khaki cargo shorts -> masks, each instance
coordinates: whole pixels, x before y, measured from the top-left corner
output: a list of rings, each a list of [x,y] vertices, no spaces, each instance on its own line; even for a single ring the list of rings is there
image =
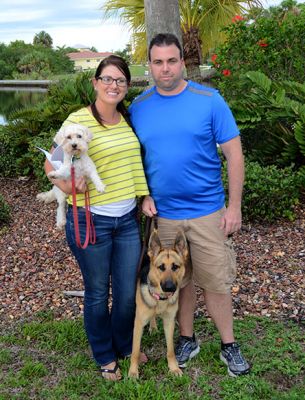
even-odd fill
[[[184,232],[188,241],[190,256],[182,286],[183,288],[193,277],[194,283],[207,291],[224,294],[230,293],[231,287],[236,275],[236,257],[231,239],[225,237],[223,231],[219,228],[221,217],[226,209],[224,208],[209,215],[198,218],[185,220],[174,220],[158,217],[158,231],[161,242],[165,246],[172,246],[177,232],[180,229]]]

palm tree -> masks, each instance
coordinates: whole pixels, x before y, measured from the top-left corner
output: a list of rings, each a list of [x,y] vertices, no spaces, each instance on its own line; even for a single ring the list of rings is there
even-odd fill
[[[260,6],[260,0],[179,0],[184,56],[188,77],[193,80],[200,81],[201,77],[199,66],[202,60],[202,54],[206,56],[209,50],[219,43],[224,40],[224,36],[220,28],[231,22],[234,16],[246,13],[249,8],[255,6]],[[142,63],[146,58],[147,49],[146,44],[145,17],[144,0],[106,0],[102,8],[106,19],[115,16],[119,16],[120,20],[132,30],[133,35],[134,59]],[[166,19],[171,16],[165,16]]]
[[[51,48],[53,43],[53,41],[51,37],[47,32],[43,31],[42,31],[34,35],[33,44],[36,45],[40,45],[42,46]]]

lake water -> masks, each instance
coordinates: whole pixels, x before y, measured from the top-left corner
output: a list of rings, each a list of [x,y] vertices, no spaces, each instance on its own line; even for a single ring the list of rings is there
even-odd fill
[[[22,89],[10,88],[6,88],[0,87],[0,124],[5,124],[10,113],[21,109],[27,106],[31,106],[36,104],[39,102],[44,100],[48,89],[34,88],[26,88]]]

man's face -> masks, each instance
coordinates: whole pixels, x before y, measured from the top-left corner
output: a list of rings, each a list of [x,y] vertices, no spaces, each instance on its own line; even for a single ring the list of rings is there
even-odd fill
[[[184,61],[180,57],[180,53],[178,48],[173,44],[169,46],[154,46],[151,48],[150,57],[151,55],[150,67],[151,73],[159,92],[165,95],[169,95],[179,93],[183,88],[185,84],[183,79],[183,75]]]

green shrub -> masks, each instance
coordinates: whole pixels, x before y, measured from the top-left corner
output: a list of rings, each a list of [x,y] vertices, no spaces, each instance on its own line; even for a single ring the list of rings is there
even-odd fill
[[[10,208],[8,204],[6,202],[1,194],[0,195],[0,227],[5,225],[9,222],[11,217],[10,212]]]
[[[248,71],[260,71],[274,81],[293,80],[302,83],[303,81],[305,66],[304,47],[305,6],[293,0],[283,1],[278,7],[272,7],[268,10],[257,8],[250,11],[247,16],[236,20],[224,28],[227,40],[215,50],[212,60],[217,71],[216,77],[217,85],[226,97],[237,96],[243,96],[244,92],[239,85],[239,76]]]
[[[225,27],[226,41],[216,49],[212,57],[212,62],[216,70],[214,82],[228,102],[240,129],[242,133],[243,145],[247,156],[264,165],[273,164],[282,168],[294,164],[298,168],[305,164],[305,96],[304,73],[305,68],[304,45],[305,6],[293,0],[286,0],[276,7],[271,7],[267,10],[260,8],[251,9],[246,16],[235,18],[234,22]]]
[[[291,81],[274,82],[261,72],[255,71],[250,71],[245,74],[240,76],[240,84],[244,89],[244,95],[241,97],[231,97],[229,101],[232,110],[242,134],[243,147],[246,152],[247,156],[251,156],[252,160],[258,161],[262,164],[273,164],[283,167],[293,164],[298,168],[305,164],[305,85],[297,82]]]
[[[295,207],[300,201],[302,194],[302,190],[305,186],[305,175],[300,172],[295,172],[292,167],[288,167],[280,169],[273,165],[265,167],[256,162],[246,161],[245,166],[245,182],[243,195],[242,208],[243,219],[246,221],[263,221],[272,222],[279,218],[286,218],[292,221],[295,217]],[[223,180],[226,191],[228,186],[226,168],[226,163],[224,163]]]
[[[40,190],[50,190],[52,186],[45,173],[44,168],[44,164],[46,157],[37,147],[39,147],[48,151],[49,151],[52,145],[53,138],[57,132],[55,131],[51,132],[41,132],[39,136],[35,137],[30,141],[29,148],[29,162],[33,169],[33,173],[37,181]]]
[[[36,142],[44,141],[44,137],[47,141],[48,131],[51,139],[54,135],[54,132],[59,129],[62,123],[70,113],[75,111],[91,102],[94,96],[94,91],[90,80],[91,76],[89,73],[83,73],[74,76],[68,80],[64,79],[57,84],[52,85],[49,89],[46,99],[42,102],[35,105],[10,114],[8,118],[8,124],[0,128],[0,152],[10,155],[4,157],[3,161],[11,175],[30,175],[34,174],[34,166],[32,162],[36,157],[38,153],[34,146]]]
[[[52,85],[49,89],[46,99],[34,106],[12,113],[8,118],[8,124],[0,128],[0,174],[5,176],[24,175],[32,175],[36,176],[40,187],[45,189],[49,186],[43,170],[44,155],[35,148],[38,146],[47,150],[51,147],[52,139],[64,120],[66,119],[69,114],[91,103],[94,99],[95,94],[91,81],[92,73],[87,72],[78,74],[68,79],[64,79],[57,84]],[[143,91],[143,88],[131,87],[126,97],[126,106],[128,106],[133,99]]]

